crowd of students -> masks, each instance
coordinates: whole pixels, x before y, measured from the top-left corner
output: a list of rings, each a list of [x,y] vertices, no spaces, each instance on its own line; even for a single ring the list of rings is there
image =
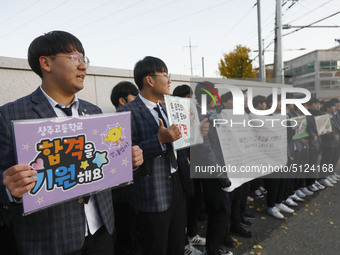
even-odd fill
[[[230,192],[225,191],[231,184],[227,175],[223,174],[214,178],[190,179],[190,162],[197,162],[201,165],[225,164],[216,129],[210,123],[212,117],[218,116],[219,112],[211,98],[207,98],[207,114],[202,114],[201,98],[207,87],[214,88],[214,84],[209,82],[197,83],[193,92],[188,85],[177,86],[172,95],[183,97],[196,97],[203,143],[187,149],[175,151],[171,143],[181,138],[180,129],[175,125],[170,125],[165,106],[162,102],[164,95],[169,95],[171,82],[166,64],[159,58],[148,56],[138,61],[134,68],[134,79],[137,86],[129,82],[122,82],[114,86],[110,99],[118,112],[131,111],[133,184],[117,189],[102,191],[85,198],[73,199],[22,217],[22,196],[35,186],[37,172],[32,166],[16,163],[12,124],[12,120],[34,119],[71,116],[77,116],[85,109],[88,114],[97,114],[102,112],[97,106],[77,98],[76,93],[82,89],[89,61],[79,39],[65,31],[53,31],[34,39],[29,48],[28,61],[33,71],[42,78],[42,83],[32,94],[0,107],[0,231],[6,241],[4,254],[63,254],[170,255],[198,255],[203,253],[193,247],[198,245],[205,246],[204,253],[208,255],[233,254],[223,247],[235,247],[232,235],[236,234],[248,238],[252,237],[251,231],[243,227],[251,225],[250,219],[254,217],[246,208],[246,202],[253,193],[260,197],[266,194],[269,215],[282,220],[283,214],[295,212],[292,208],[306,196],[337,183],[339,176],[333,173],[323,178],[275,178],[256,179],[244,184]],[[313,115],[307,116],[309,136],[298,140],[292,139],[292,133],[288,132],[288,164],[326,165],[335,170],[340,151],[339,134],[340,118],[339,101],[331,100],[322,104],[314,98],[306,106]],[[331,120],[332,132],[318,136],[314,116],[328,114]],[[198,232],[198,220],[204,204],[207,217],[207,228],[206,237],[201,237]],[[263,110],[272,105],[271,97],[255,96],[252,103],[256,109]],[[231,109],[233,97],[231,91],[221,96],[225,109]],[[292,105],[287,105],[288,118],[301,115]],[[279,103],[275,115],[280,113]]]

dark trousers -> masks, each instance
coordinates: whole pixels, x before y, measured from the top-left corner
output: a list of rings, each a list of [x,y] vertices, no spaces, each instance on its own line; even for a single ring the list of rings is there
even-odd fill
[[[285,190],[287,186],[288,180],[286,179],[275,178],[271,178],[269,179],[265,179],[265,187],[267,190],[267,207],[274,207],[276,203],[282,203],[282,201],[286,199],[288,194],[285,194]]]
[[[101,228],[97,230],[97,232],[93,235],[89,234],[89,235],[85,237],[85,242],[81,250],[68,254],[71,255],[110,255],[114,254],[113,245],[112,235],[109,234],[106,229],[104,225]]]
[[[186,204],[185,197],[180,178],[177,172],[172,175],[173,185],[172,200],[169,209],[163,212],[156,212],[152,213],[146,212],[137,212],[137,223],[141,238],[141,243],[144,255],[177,255],[184,254],[184,249],[186,218]]]
[[[244,214],[246,210],[246,206],[247,198],[249,194],[251,187],[251,185],[248,181],[241,186],[242,188],[242,194],[240,204],[240,212],[241,218],[244,217]],[[262,185],[263,184],[263,180],[261,180]]]
[[[333,174],[336,166],[338,157],[337,152],[338,154],[338,148],[324,147],[323,146],[322,152],[321,167],[328,168],[333,168],[333,172],[329,171],[325,174],[327,176]]]
[[[310,148],[309,153],[309,163],[308,161],[309,166],[315,168],[313,169],[317,169],[318,165],[318,158],[320,153],[319,150],[317,150]],[[315,173],[315,174],[312,172],[313,173],[309,173],[308,177],[307,175],[306,184],[308,186],[314,184],[315,181],[317,177],[318,173]]]
[[[114,203],[115,230],[116,230],[115,236],[114,250],[115,254],[120,255],[136,255],[141,253],[139,245],[139,234],[136,228],[136,214],[133,208],[127,203]]]
[[[222,190],[219,183],[219,180],[215,179],[202,179],[203,194],[205,199],[206,209],[208,216],[207,228],[206,241],[206,245],[207,255],[218,255],[220,254],[218,250],[223,241],[225,235],[229,220],[230,216],[230,204],[229,200],[228,193]]]
[[[241,203],[243,190],[243,186],[241,186],[231,191],[233,192],[229,192],[230,205],[231,209],[230,222],[230,226],[231,228],[240,226],[241,218]]]
[[[194,192],[195,192],[194,196],[188,198],[187,209],[187,236],[189,237],[193,237],[198,234],[198,230],[197,228],[199,215],[203,205],[203,194],[202,190],[201,181],[200,179],[193,179],[194,188]]]

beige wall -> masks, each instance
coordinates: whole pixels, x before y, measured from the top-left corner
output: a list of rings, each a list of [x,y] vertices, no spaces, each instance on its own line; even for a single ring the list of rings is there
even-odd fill
[[[13,101],[34,91],[41,83],[41,78],[31,70],[26,59],[18,59],[14,58],[0,57],[0,84],[2,93],[0,93],[0,105]],[[132,70],[119,69],[93,66],[88,69],[88,73],[85,82],[85,88],[78,93],[79,98],[86,100],[97,105],[105,112],[114,112],[115,108],[110,101],[110,97],[111,91],[114,85],[121,81],[126,80],[134,83]],[[173,81],[171,85],[171,92],[177,85],[185,83],[189,85],[190,76],[178,75],[173,75],[172,73],[171,77]]]

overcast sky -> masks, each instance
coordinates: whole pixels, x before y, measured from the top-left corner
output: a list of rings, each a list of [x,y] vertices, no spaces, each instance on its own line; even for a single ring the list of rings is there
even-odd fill
[[[137,61],[147,55],[155,56],[164,60],[168,67],[169,73],[184,74],[190,75],[189,37],[192,45],[193,75],[202,75],[202,56],[205,61],[205,76],[217,77],[218,63],[225,53],[232,51],[238,43],[249,48],[253,51],[258,49],[257,24],[257,13],[256,0],[95,0],[0,0],[0,56],[26,58],[28,45],[35,37],[52,30],[64,30],[72,33],[81,40],[92,65],[128,69],[132,69]],[[283,37],[283,59],[288,60],[316,49],[326,49],[338,45],[334,39],[340,39],[340,28],[307,28]],[[283,0],[283,24],[298,26],[308,25],[314,22],[327,17],[340,11],[340,0]],[[265,64],[273,63],[273,51],[275,0],[261,0],[262,24],[262,30],[264,45],[267,49],[265,56]],[[340,13],[315,25],[333,26],[340,25]],[[283,35],[294,30],[295,29],[283,30]],[[252,52],[250,57],[255,58],[258,52]],[[254,66],[258,66],[258,57],[254,62]],[[307,48],[303,51],[294,49]]]

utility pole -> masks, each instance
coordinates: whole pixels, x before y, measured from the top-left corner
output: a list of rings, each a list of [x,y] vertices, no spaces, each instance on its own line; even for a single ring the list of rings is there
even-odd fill
[[[202,77],[204,77],[204,57],[202,57]]]
[[[276,0],[275,24],[275,36],[274,43],[275,41],[274,52],[274,70],[273,74],[275,79],[275,82],[278,83],[282,84],[284,83],[283,74],[283,70],[282,49],[282,1],[280,0]]]
[[[263,51],[262,38],[261,19],[261,11],[260,0],[257,0],[257,5],[258,23],[258,38],[259,56],[259,68],[260,80],[261,82],[265,82],[266,81],[266,77],[265,68],[263,57],[264,53]]]
[[[191,76],[193,76],[193,72],[192,57],[192,50],[190,50],[194,47],[195,47],[197,46],[192,46],[191,43],[191,39],[189,36],[189,46],[185,46],[185,47],[189,47],[190,55],[190,64]]]

